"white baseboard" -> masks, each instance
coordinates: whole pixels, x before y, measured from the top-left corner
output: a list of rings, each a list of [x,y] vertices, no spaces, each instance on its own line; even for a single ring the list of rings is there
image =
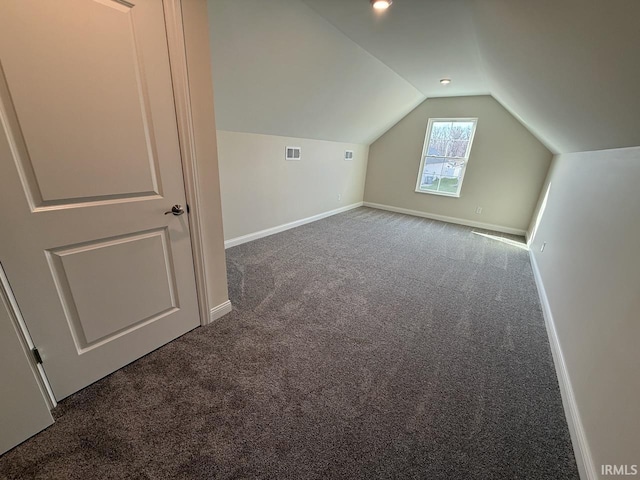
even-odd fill
[[[557,334],[553,317],[540,272],[533,251],[529,251],[529,254],[542,308],[555,367],[559,383],[563,404],[572,441],[579,473],[582,480],[598,480],[597,470],[594,464],[575,398],[567,368]]]
[[[363,202],[364,206],[383,210],[415,216],[451,223],[500,232],[523,236],[527,233],[525,230],[473,221],[454,217],[451,217],[413,210],[387,205],[368,202]]]
[[[230,299],[211,309],[209,317],[209,322],[212,323],[232,311],[232,305]]]
[[[278,233],[309,223],[343,212],[363,206],[363,202],[358,202],[353,204],[309,217],[263,230],[253,233],[231,239],[224,241],[225,249]]]

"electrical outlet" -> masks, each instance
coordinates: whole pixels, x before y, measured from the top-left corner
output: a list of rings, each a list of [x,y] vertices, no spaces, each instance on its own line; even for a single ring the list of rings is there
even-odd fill
[[[340,200],[341,202],[342,197],[341,193],[340,195],[339,193],[337,197],[339,202]]]
[[[482,209],[484,209],[480,206],[479,205],[476,209],[476,214],[480,214],[482,213]]]
[[[543,242],[543,243],[540,249],[541,252],[544,252],[546,246],[546,242]]]

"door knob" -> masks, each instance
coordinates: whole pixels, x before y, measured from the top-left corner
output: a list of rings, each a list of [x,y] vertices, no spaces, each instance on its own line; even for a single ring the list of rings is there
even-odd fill
[[[164,213],[165,215],[172,214],[176,216],[178,216],[184,214],[185,212],[182,206],[178,204],[177,204],[173,206],[171,210]]]

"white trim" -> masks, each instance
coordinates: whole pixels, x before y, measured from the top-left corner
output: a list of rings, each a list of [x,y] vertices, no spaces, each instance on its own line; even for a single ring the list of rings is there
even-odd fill
[[[217,320],[232,311],[232,305],[230,299],[211,309],[209,315],[209,324]]]
[[[363,205],[367,207],[383,210],[415,216],[437,220],[445,222],[451,223],[500,232],[511,234],[524,236],[526,232],[525,230],[479,222],[469,220],[455,217],[451,217],[408,209],[392,206],[368,202],[363,202]]]
[[[197,163],[191,102],[182,11],[182,0],[163,0],[165,15],[166,29],[177,122],[185,189],[186,202],[189,207],[188,215],[198,304],[201,325],[209,324],[209,313],[210,309],[204,259],[204,243],[202,235],[203,230],[200,215],[201,195],[199,189]]]
[[[298,220],[249,234],[231,239],[225,241],[225,249],[239,245],[291,229],[309,223],[343,212],[363,206],[363,202],[358,202],[353,204],[343,207]]]
[[[25,353],[27,355],[31,367],[34,372],[39,388],[50,410],[57,406],[57,402],[54,394],[42,365],[35,362],[31,353],[35,347],[10,285],[2,264],[0,264],[0,295],[4,297],[5,301],[0,300],[0,305],[5,302],[10,310],[10,317]]]
[[[415,192],[420,193],[458,198],[461,196],[461,190],[475,135],[478,121],[478,117],[471,117],[469,118],[429,118],[426,130],[425,139],[423,145],[422,154],[416,185]],[[427,155],[430,138],[434,122],[469,122],[473,123],[473,129],[466,150],[461,173],[459,179],[457,192],[453,193],[423,190],[419,188],[422,180],[425,161],[430,155]],[[440,158],[452,158],[444,156]]]
[[[555,326],[551,309],[534,253],[530,249],[529,253],[533,272],[538,291],[557,376],[566,417],[573,445],[580,478],[584,480],[598,480],[597,471],[593,461],[588,443],[575,398],[569,375]]]

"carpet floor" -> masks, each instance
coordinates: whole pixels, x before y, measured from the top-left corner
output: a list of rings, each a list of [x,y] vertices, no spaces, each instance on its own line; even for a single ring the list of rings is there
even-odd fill
[[[227,263],[233,311],[211,326],[197,329],[62,401],[54,412],[57,423],[0,458],[0,479],[439,479],[578,480],[578,476],[545,327],[527,252],[507,242],[521,239],[500,234],[491,239],[486,231],[366,208],[361,208],[227,250]]]

